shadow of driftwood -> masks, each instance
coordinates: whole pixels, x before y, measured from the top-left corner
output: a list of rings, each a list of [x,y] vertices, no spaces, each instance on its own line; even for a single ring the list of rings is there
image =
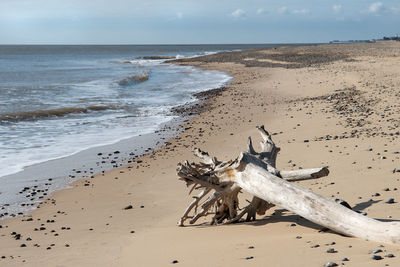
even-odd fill
[[[375,200],[373,201],[367,201],[356,204],[352,209],[355,211],[360,211],[365,209],[373,205],[374,204],[381,202],[381,200]]]
[[[300,226],[306,227],[325,232],[336,233],[330,230],[329,229],[314,223],[298,215],[294,214],[289,211],[285,209],[276,209],[273,214],[266,216],[255,221],[251,221],[247,222],[248,221],[243,220],[239,222],[231,224],[225,224],[225,226],[232,226],[240,224],[245,224],[253,226],[263,226],[268,224],[285,222],[290,223],[295,223]],[[353,211],[358,212],[370,207],[375,204],[380,202],[383,200],[375,200],[371,201],[367,201],[356,204],[352,209]],[[383,222],[400,222],[400,220],[391,219],[387,219],[373,218],[376,220]],[[187,225],[185,226],[200,227],[205,227],[212,226],[208,223],[199,223],[201,224]]]

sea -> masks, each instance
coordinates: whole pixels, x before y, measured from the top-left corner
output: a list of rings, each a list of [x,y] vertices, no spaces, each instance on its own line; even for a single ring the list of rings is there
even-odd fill
[[[172,131],[161,136],[155,133],[176,119],[176,115],[171,112],[171,108],[197,100],[192,94],[221,87],[229,83],[232,78],[228,73],[166,63],[167,60],[205,55],[220,52],[262,47],[267,45],[71,45],[0,45],[0,219],[22,215],[33,209],[53,192],[66,187],[70,183],[78,178],[116,167],[118,160],[147,152],[171,137]],[[104,164],[111,157],[116,160]],[[77,169],[85,168],[84,174]]]

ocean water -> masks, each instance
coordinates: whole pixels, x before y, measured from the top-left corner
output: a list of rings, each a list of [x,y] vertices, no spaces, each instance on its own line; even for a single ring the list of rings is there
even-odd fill
[[[13,205],[18,205],[22,200],[17,197],[26,184],[34,178],[15,175],[30,166],[75,154],[90,148],[113,144],[125,139],[154,132],[163,124],[174,118],[171,108],[194,100],[193,93],[221,87],[230,81],[231,77],[226,73],[164,63],[167,58],[190,57],[212,53],[257,47],[257,45],[232,45],[150,46],[0,46],[0,206],[4,210]]]

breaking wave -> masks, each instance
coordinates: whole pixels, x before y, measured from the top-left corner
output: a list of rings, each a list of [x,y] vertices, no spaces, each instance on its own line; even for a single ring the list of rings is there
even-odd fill
[[[130,85],[147,81],[149,78],[149,70],[147,70],[142,73],[137,75],[132,75],[125,78],[119,81],[118,84],[121,86],[126,86]]]
[[[44,110],[39,110],[23,112],[11,113],[0,114],[0,121],[9,121],[14,122],[32,120],[43,119],[41,118],[61,117],[73,113],[86,113],[92,111],[101,111],[113,108],[109,106],[89,106],[87,107],[70,107],[54,109]]]
[[[149,60],[153,60],[168,59],[174,59],[177,57],[175,56],[167,56],[157,55],[154,55],[150,56],[145,56],[141,57],[142,59]]]

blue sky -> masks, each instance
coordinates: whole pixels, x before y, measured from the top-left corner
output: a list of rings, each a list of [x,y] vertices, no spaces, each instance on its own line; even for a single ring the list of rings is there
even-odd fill
[[[363,0],[284,0],[278,1],[246,0],[172,0],[168,1],[152,0],[0,0],[0,44],[183,44],[206,43],[290,43],[327,42],[331,40],[365,39],[380,38],[385,35],[391,36],[400,33],[400,0],[367,1]]]

